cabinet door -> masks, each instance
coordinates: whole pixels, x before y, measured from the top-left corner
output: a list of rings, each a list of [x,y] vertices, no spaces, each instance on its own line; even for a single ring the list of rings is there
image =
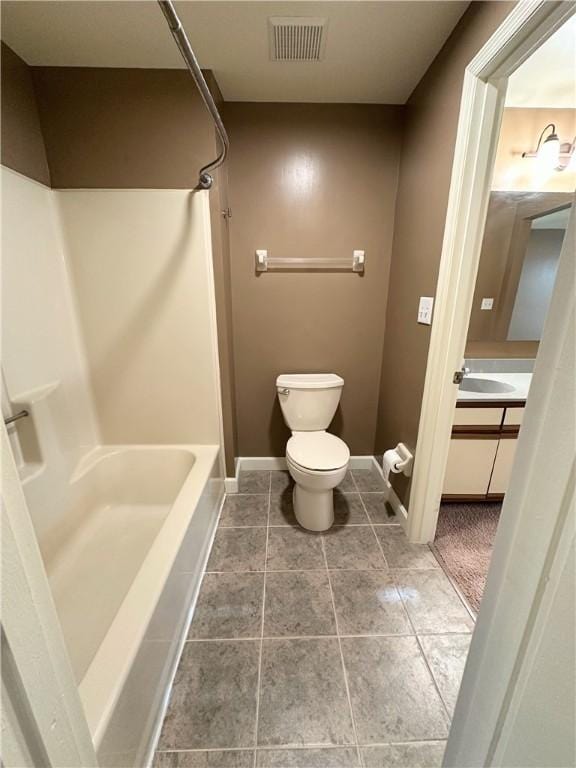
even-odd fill
[[[489,489],[489,493],[500,494],[505,494],[507,491],[517,445],[517,439],[501,439],[499,443],[491,479]]]
[[[460,407],[455,409],[453,424],[456,426],[466,425],[475,426],[489,426],[500,427],[504,412],[504,408],[482,407]]]
[[[498,437],[494,438],[478,438],[452,439],[450,443],[448,462],[444,483],[443,494],[450,495],[483,495],[487,494],[498,446]]]
[[[523,419],[525,408],[517,407],[512,407],[506,409],[504,421],[504,425],[521,425]]]

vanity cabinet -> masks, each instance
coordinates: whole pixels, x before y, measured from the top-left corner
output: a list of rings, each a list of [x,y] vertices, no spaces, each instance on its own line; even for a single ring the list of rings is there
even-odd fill
[[[502,498],[507,490],[516,448],[518,434],[524,411],[524,401],[515,402],[510,404],[486,403],[458,405],[455,411],[450,448],[444,483],[442,501],[498,500]]]

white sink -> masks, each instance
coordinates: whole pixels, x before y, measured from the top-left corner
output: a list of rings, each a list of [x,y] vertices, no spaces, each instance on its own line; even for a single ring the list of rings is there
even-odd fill
[[[459,386],[460,390],[468,392],[493,394],[504,393],[509,393],[514,391],[515,387],[510,384],[498,380],[486,378],[478,378],[471,376],[465,376]]]

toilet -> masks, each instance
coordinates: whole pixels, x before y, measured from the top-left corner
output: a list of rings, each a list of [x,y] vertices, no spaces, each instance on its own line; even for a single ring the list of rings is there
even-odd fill
[[[334,416],[341,396],[344,380],[336,374],[281,374],[276,381],[277,391],[285,422],[293,433],[286,446],[286,458],[289,471],[295,483],[293,495],[295,517],[303,528],[313,531],[323,531],[330,528],[334,520],[333,489],[344,479],[349,465],[350,451],[345,442],[326,431]]]

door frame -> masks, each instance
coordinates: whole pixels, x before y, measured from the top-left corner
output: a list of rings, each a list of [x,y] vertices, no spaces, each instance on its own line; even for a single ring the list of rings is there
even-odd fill
[[[482,241],[508,77],[576,11],[576,3],[541,0],[521,0],[469,64],[465,71],[442,250],[418,434],[408,516],[405,527],[409,540],[416,543],[428,543],[434,540],[449,449],[452,423],[458,388],[452,381],[454,372],[460,370],[464,356],[467,333],[478,269]]]

